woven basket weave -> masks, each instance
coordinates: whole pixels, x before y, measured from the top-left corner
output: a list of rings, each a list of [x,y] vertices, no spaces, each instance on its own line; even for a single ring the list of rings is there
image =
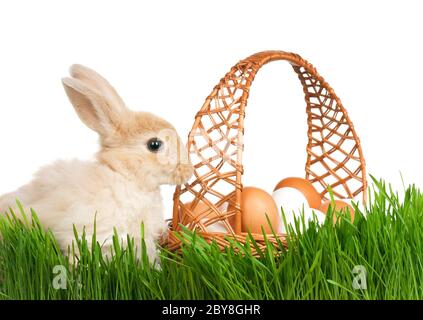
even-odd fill
[[[196,232],[208,241],[215,240],[222,249],[229,244],[230,239],[235,239],[241,242],[246,242],[248,234],[241,231],[241,200],[243,167],[242,160],[245,109],[251,85],[257,72],[263,65],[276,60],[284,60],[289,62],[297,74],[302,85],[305,96],[308,128],[307,159],[305,167],[305,178],[311,182],[323,198],[327,198],[329,185],[335,197],[340,199],[355,198],[361,194],[365,203],[367,184],[364,160],[359,139],[345,109],[331,87],[325,81],[311,64],[296,54],[280,51],[265,51],[253,55],[237,63],[219,82],[196,115],[194,124],[188,138],[187,147],[195,170],[193,178],[185,185],[177,187],[174,196],[173,218],[166,245],[172,250],[178,250],[181,244],[179,238],[175,233],[181,230],[181,224]],[[252,234],[261,250],[265,245],[265,238],[277,247],[281,243],[286,245],[285,234],[272,235]],[[217,222],[226,227],[227,232],[211,232],[206,229]],[[208,208],[196,215],[191,211],[200,201]]]

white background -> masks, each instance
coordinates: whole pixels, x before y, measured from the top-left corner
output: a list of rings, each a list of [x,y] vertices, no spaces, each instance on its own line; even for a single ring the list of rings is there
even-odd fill
[[[82,63],[100,72],[116,87],[131,108],[151,111],[170,120],[183,137],[187,136],[195,115],[214,86],[233,64],[257,51],[276,49],[297,52],[316,66],[321,75],[329,82],[346,107],[360,137],[369,172],[390,182],[398,189],[402,188],[400,171],[407,184],[414,183],[423,188],[422,151],[422,97],[423,55],[422,38],[423,22],[420,1],[245,1],[157,1],[143,4],[139,1],[37,1],[0,2],[0,194],[16,188],[28,181],[37,168],[58,158],[89,158],[97,149],[97,136],[80,122],[63,91],[60,78],[67,75],[67,68],[74,63]],[[301,87],[294,73],[286,63],[278,62],[264,67],[257,76],[252,88],[247,110],[245,144],[245,184],[265,188],[270,191],[279,180],[287,176],[303,176],[306,136],[305,105]],[[164,187],[167,215],[170,216],[173,187]]]

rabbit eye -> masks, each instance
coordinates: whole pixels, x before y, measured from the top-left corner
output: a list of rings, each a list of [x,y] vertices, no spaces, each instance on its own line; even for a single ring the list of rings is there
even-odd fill
[[[148,140],[147,145],[148,150],[152,152],[158,152],[162,147],[163,143],[160,139],[156,138],[151,138],[153,139]]]

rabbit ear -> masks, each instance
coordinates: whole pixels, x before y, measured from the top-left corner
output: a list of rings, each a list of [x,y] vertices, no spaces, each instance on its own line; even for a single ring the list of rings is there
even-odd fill
[[[87,85],[83,82],[77,79],[69,78],[63,78],[62,81],[64,87],[67,95],[74,107],[79,117],[88,127],[97,132],[102,136],[112,134],[114,130],[120,126],[120,120],[122,116],[122,110],[114,105],[110,100],[95,89]]]
[[[89,68],[79,64],[75,64],[70,67],[69,71],[71,76],[85,83],[89,86],[94,88],[109,99],[115,106],[119,106],[121,108],[126,108],[124,102],[115,89],[108,81],[95,71]]]

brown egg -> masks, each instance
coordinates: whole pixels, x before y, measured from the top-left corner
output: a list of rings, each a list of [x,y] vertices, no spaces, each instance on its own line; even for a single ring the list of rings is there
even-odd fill
[[[211,219],[215,219],[218,215],[203,201],[200,201],[195,204],[192,202],[187,203],[186,206],[192,211],[191,215],[195,217],[202,215],[202,219],[199,221],[204,224]],[[223,221],[216,221],[216,222],[207,226],[206,229],[209,232],[222,232],[226,233],[228,231]],[[188,222],[192,222],[192,219],[188,218]],[[186,215],[189,217],[187,212]]]
[[[305,179],[296,177],[290,177],[282,180],[278,183],[274,190],[275,191],[281,188],[289,187],[294,188],[300,191],[304,196],[307,200],[308,203],[311,208],[317,209],[321,208],[322,198],[320,195],[309,181]]]
[[[192,215],[195,217],[209,210],[209,206],[207,204],[202,201],[198,201],[194,206],[193,202],[190,202],[185,205],[188,208],[192,211],[191,215]],[[214,215],[214,213],[212,211],[208,216]]]
[[[266,233],[272,233],[272,230],[266,217],[266,213],[275,233],[277,232],[279,222],[278,209],[271,195],[264,190],[254,187],[246,187],[242,189],[241,206],[242,212],[241,223],[241,228],[243,232],[248,232],[262,234],[261,226],[262,226]]]
[[[344,208],[349,208],[351,219],[352,223],[354,221],[354,217],[355,213],[353,207],[349,204],[341,200],[334,200],[335,208],[336,211],[346,212],[346,209]],[[320,210],[321,211],[325,214],[327,214],[328,209],[331,202],[330,200],[327,200],[323,202],[321,207]],[[334,223],[336,223],[336,217],[334,214],[333,219],[334,219]]]

